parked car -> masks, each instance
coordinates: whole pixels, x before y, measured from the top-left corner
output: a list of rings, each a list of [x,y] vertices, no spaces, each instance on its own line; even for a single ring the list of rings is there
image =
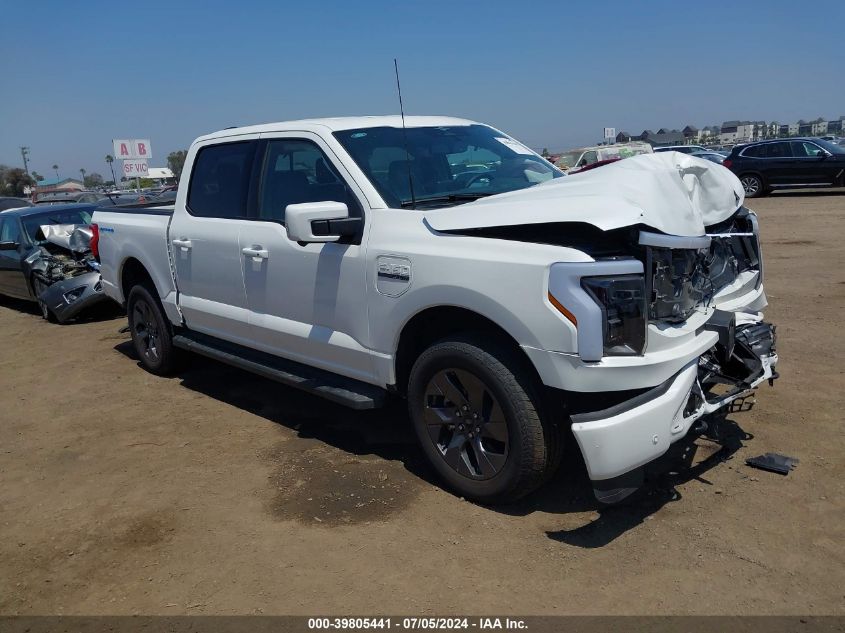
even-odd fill
[[[297,121],[223,130],[197,139],[189,148],[176,204],[127,213],[101,207],[94,212],[95,253],[101,263],[105,293],[127,307],[132,342],[143,367],[156,375],[174,372],[179,350],[193,351],[360,410],[381,406],[392,393],[406,398],[417,438],[436,472],[455,493],[482,502],[512,501],[534,490],[557,469],[566,425],[578,443],[597,497],[607,503],[626,497],[641,483],[644,467],[684,437],[704,432],[707,418],[776,376],[773,329],[758,312],[766,306],[756,215],[744,207],[742,186],[730,171],[689,157],[666,154],[635,156],[577,176],[566,176],[520,142],[486,125],[456,118],[383,116]],[[485,164],[486,171],[465,172],[466,162]]]
[[[625,158],[637,155],[652,153],[651,145],[644,142],[634,141],[632,142],[609,145],[585,147],[567,151],[560,155],[555,165],[564,172],[572,174],[582,170],[589,169]]]
[[[725,155],[714,151],[696,151],[689,155],[708,160],[717,164],[722,164],[726,157]]]
[[[38,195],[35,202],[36,205],[48,205],[77,203],[88,204],[97,202],[103,196],[99,192],[91,191],[71,191],[67,192],[51,192]]]
[[[100,282],[99,264],[95,261],[90,248],[91,230],[88,226],[95,206],[90,204],[65,204],[67,205],[35,206],[7,211],[0,215],[0,294],[37,302],[45,319],[66,322],[91,306],[107,299]]]
[[[765,195],[776,189],[791,189],[795,188],[845,186],[845,148],[817,138],[791,138],[765,141],[736,146],[723,164],[738,176],[743,186],[745,194],[749,198]]]
[[[14,197],[0,197],[0,212],[8,210],[32,206],[33,203],[29,199]]]
[[[155,199],[156,195],[142,192],[124,192],[122,193],[110,193],[100,197],[96,200],[97,206],[110,206],[129,205],[150,202]]]
[[[697,152],[708,151],[703,146],[697,145],[675,145],[673,146],[659,146],[652,148],[655,153],[675,151],[686,154],[691,154]]]
[[[150,200],[150,202],[166,204],[170,204],[175,202],[177,194],[177,190],[173,189],[169,189],[162,192]]]

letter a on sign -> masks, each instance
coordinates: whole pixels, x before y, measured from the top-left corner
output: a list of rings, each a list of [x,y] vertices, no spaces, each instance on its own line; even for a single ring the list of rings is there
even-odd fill
[[[116,159],[126,160],[132,158],[132,147],[130,139],[114,139],[113,142],[114,155]]]

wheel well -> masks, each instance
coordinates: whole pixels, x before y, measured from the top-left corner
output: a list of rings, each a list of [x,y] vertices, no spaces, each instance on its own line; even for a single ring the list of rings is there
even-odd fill
[[[511,350],[541,386],[539,375],[528,357],[513,337],[491,320],[477,313],[467,309],[449,306],[440,306],[426,309],[416,315],[406,323],[401,333],[396,355],[396,388],[403,396],[406,391],[411,368],[420,354],[432,344],[448,336],[463,333],[481,334],[487,340],[493,340]]]
[[[154,292],[154,296],[157,296],[155,285],[150,275],[142,263],[138,260],[134,258],[129,258],[123,265],[121,276],[121,288],[124,300],[126,301],[129,293],[134,286],[139,285],[144,285]]]

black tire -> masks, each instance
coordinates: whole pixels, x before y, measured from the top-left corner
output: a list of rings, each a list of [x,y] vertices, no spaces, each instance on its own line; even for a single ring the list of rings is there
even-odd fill
[[[559,459],[560,446],[557,428],[543,423],[540,389],[530,372],[516,355],[505,347],[468,336],[452,338],[435,343],[421,354],[411,369],[408,388],[409,409],[413,424],[424,453],[438,474],[457,495],[482,503],[511,503],[532,492],[546,480]]]
[[[51,323],[57,323],[58,321],[54,313],[40,297],[43,292],[48,286],[41,281],[37,276],[32,276],[31,283],[32,287],[42,318]]]
[[[128,322],[133,344],[142,366],[151,373],[163,376],[170,375],[175,371],[177,362],[177,351],[172,344],[172,333],[170,324],[163,312],[160,302],[153,292],[143,285],[136,285],[130,291],[127,301]]]
[[[745,174],[740,177],[740,181],[744,189],[746,198],[750,198],[761,197],[767,194],[767,189],[762,177],[756,174]]]

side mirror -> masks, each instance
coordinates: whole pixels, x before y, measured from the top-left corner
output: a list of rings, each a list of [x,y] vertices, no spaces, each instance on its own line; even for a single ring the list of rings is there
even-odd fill
[[[12,241],[4,241],[0,243],[0,251],[11,251],[19,249],[19,243]]]
[[[822,149],[818,156],[819,159],[822,160],[828,158],[832,154],[826,150]]]
[[[348,206],[343,203],[331,201],[293,204],[287,206],[285,212],[285,224],[288,238],[293,241],[307,243],[334,242],[345,236],[352,236],[358,234],[362,225],[362,219],[357,217],[349,217]]]

